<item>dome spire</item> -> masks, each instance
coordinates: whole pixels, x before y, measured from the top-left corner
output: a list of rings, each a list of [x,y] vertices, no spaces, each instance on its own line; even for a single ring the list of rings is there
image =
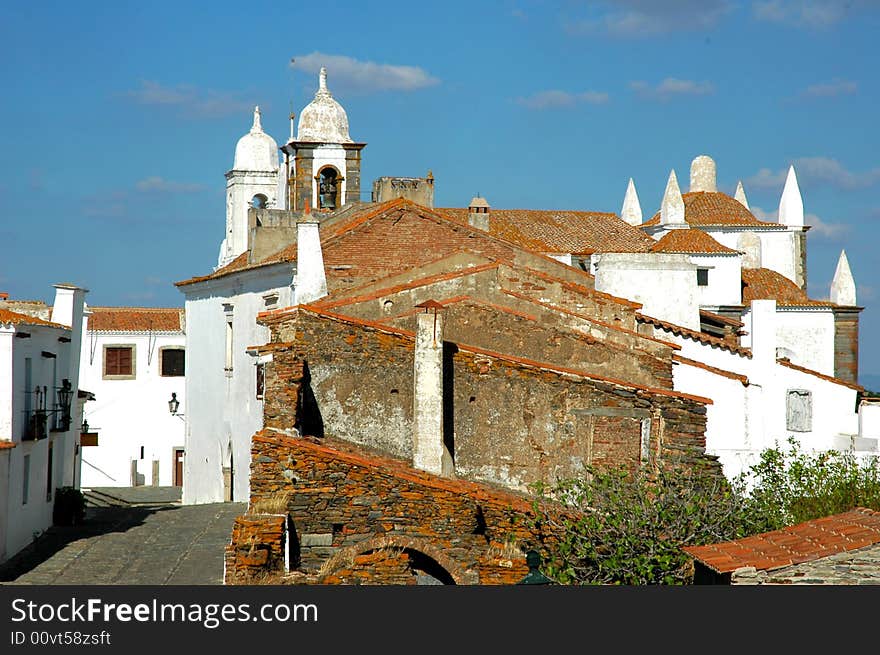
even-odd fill
[[[319,93],[325,93],[330,94],[327,86],[327,72],[325,67],[321,67],[319,75]]]
[[[250,133],[259,133],[263,132],[261,122],[261,114],[259,106],[255,106],[254,112],[253,123]]]

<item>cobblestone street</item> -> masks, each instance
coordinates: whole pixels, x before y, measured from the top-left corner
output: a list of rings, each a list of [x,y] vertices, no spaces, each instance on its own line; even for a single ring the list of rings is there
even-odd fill
[[[52,528],[26,550],[0,567],[0,584],[65,585],[222,585],[224,545],[229,541],[233,519],[246,511],[246,503],[223,503],[189,506],[169,505],[91,507],[87,509],[87,521],[81,526]]]

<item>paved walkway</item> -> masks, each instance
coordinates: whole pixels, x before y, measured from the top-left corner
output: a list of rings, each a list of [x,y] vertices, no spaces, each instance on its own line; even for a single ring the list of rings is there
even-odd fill
[[[246,503],[218,503],[205,505],[183,506],[171,503],[158,506],[92,507],[87,509],[86,523],[75,527],[53,527],[35,544],[0,568],[0,584],[67,585],[222,585],[224,547],[230,538],[233,519],[246,511]]]

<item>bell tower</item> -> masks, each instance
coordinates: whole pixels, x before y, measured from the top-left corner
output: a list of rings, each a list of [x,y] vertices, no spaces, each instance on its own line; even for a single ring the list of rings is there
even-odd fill
[[[247,249],[247,241],[248,211],[249,207],[265,208],[277,206],[278,177],[279,177],[278,148],[274,139],[263,131],[261,121],[261,113],[259,107],[255,107],[252,127],[248,133],[238,140],[232,169],[226,173],[227,184],[226,205],[226,233],[220,248],[218,259],[218,267],[225,265]]]
[[[350,138],[347,114],[344,109],[332,96],[327,86],[327,70],[322,67],[319,76],[319,86],[314,98],[301,112],[296,135],[280,148],[284,155],[284,167],[287,177],[285,208],[294,211],[303,211],[307,204],[315,212],[333,211],[351,203],[360,202],[361,151],[367,144],[355,142]]]

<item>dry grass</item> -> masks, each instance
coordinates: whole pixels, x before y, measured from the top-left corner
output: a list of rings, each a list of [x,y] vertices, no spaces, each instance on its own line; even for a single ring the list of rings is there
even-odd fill
[[[259,498],[252,502],[248,510],[248,514],[286,514],[288,511],[288,506],[292,493],[286,492],[275,492],[267,496]]]
[[[487,550],[487,556],[491,558],[508,559],[515,559],[524,557],[524,553],[514,538],[502,544],[494,543],[490,544]]]

